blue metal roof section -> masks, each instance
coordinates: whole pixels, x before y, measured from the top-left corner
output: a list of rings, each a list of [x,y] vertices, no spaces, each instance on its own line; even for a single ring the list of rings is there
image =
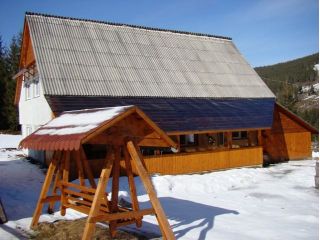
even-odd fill
[[[262,129],[271,128],[273,120],[273,113],[275,102],[275,98],[255,99],[218,99],[196,98],[152,98],[96,97],[74,96],[46,96],[47,99],[53,111],[58,114],[64,111],[84,109],[100,107],[109,107],[131,105],[135,105],[142,109],[153,121],[157,123],[160,128],[167,132],[177,132],[223,130],[248,129]]]

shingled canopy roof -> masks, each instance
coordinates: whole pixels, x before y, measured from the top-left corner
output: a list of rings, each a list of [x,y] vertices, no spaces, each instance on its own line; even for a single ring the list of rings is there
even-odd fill
[[[111,140],[122,137],[128,137],[133,138],[133,140],[141,141],[151,138],[161,143],[161,146],[176,147],[176,143],[169,137],[137,107],[133,106],[121,106],[117,107],[91,109],[76,111],[68,111],[63,113],[58,117],[52,120],[21,141],[20,147],[38,150],[68,150],[79,150],[81,144],[88,143],[94,138],[103,134],[102,140],[110,139]],[[130,128],[130,125],[134,124],[135,121],[139,127]],[[102,142],[100,138],[99,143],[109,143],[107,142]]]
[[[148,28],[143,27],[53,16],[31,13],[26,13],[26,27],[30,32],[34,53],[45,95],[91,96],[152,97],[213,98],[275,98],[273,94],[262,80],[241,55],[230,38],[220,37],[209,35]]]

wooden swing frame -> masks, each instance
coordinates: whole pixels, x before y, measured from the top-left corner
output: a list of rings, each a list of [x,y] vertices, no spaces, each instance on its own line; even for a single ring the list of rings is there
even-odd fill
[[[95,224],[98,222],[108,222],[111,236],[115,238],[116,230],[118,227],[135,223],[137,227],[142,227],[142,219],[144,215],[155,215],[157,219],[162,235],[164,239],[175,239],[173,232],[169,224],[147,171],[139,146],[143,142],[149,141],[151,139],[132,137],[132,134],[124,134],[118,131],[116,138],[112,137],[106,138],[104,134],[104,143],[107,143],[107,152],[101,172],[98,184],[96,184],[93,173],[83,148],[82,144],[78,150],[55,150],[52,157],[32,219],[31,228],[35,227],[38,223],[44,204],[49,203],[48,212],[53,214],[55,202],[60,201],[60,212],[63,217],[66,213],[66,209],[70,208],[88,215],[85,226],[82,238],[84,240],[91,239],[95,230]],[[119,205],[118,199],[121,153],[124,159],[124,168],[128,179],[132,208],[127,208]],[[140,209],[137,197],[136,188],[134,180],[133,167],[134,167],[149,197],[152,207],[148,209]],[[159,129],[153,122],[147,122],[149,126],[156,130],[151,136],[157,133],[159,138],[154,142],[158,143],[161,138],[168,145],[174,142]],[[75,161],[79,184],[69,182],[70,166],[70,161]],[[106,190],[111,174],[112,174],[111,202],[107,199],[108,194]],[[97,137],[100,142],[99,135],[104,131],[98,131],[95,135],[90,138]],[[90,186],[85,186],[85,179],[88,179]],[[82,138],[82,143],[88,142],[89,138],[84,140]],[[137,112],[146,120],[144,114]]]

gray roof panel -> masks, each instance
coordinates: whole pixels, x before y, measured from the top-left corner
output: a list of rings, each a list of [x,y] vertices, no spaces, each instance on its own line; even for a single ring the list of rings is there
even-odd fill
[[[204,35],[145,28],[81,20],[34,14],[27,14],[26,18],[30,31],[33,46],[45,95],[65,95],[153,97],[249,98],[274,98],[273,94],[257,74],[245,60],[230,39]]]

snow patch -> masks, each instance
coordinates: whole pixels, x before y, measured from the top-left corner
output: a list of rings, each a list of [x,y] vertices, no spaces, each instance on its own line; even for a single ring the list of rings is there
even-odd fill
[[[18,148],[18,146],[20,142],[22,139],[22,135],[14,135],[0,134],[0,149],[3,148]]]

